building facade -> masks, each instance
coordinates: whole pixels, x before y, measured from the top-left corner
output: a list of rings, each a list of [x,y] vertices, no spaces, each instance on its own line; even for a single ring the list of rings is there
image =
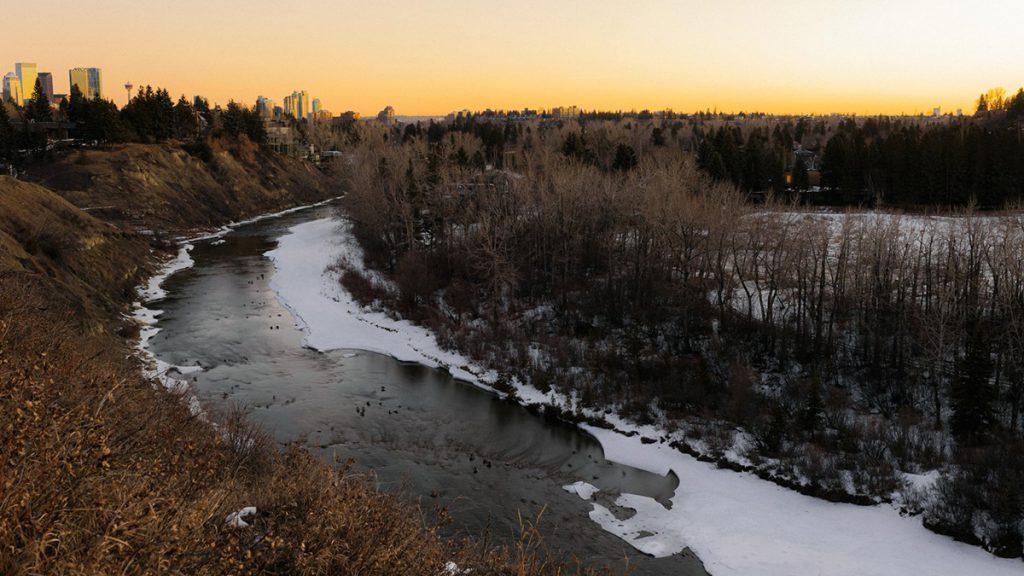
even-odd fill
[[[20,105],[23,98],[23,94],[20,81],[17,75],[13,72],[7,74],[3,79],[3,98],[5,102],[10,102]]]
[[[385,124],[390,125],[394,123],[395,119],[395,109],[391,106],[386,106],[382,111],[378,113],[377,120]]]
[[[79,67],[69,71],[69,76],[70,86],[77,87],[84,97],[89,99],[102,98],[102,91],[101,70],[98,68],[83,68]]]
[[[41,72],[37,75],[43,91],[49,103],[54,104],[53,83],[53,78],[51,73],[47,72]]]
[[[17,102],[20,105],[26,105],[32,97],[38,77],[37,65],[34,63],[15,63],[15,72],[19,78],[22,94],[21,101]]]

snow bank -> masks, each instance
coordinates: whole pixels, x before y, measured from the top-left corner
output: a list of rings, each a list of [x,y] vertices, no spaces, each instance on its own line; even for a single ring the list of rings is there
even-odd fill
[[[496,378],[496,374],[472,368],[469,360],[462,355],[442,350],[431,332],[408,321],[393,319],[383,313],[364,309],[341,287],[339,273],[328,269],[343,258],[351,269],[364,271],[362,250],[350,232],[350,222],[327,218],[297,225],[279,239],[277,248],[265,254],[273,261],[276,270],[269,283],[280,301],[293,315],[304,334],[304,345],[317,350],[358,349],[389,355],[401,361],[420,363],[432,367],[446,369],[455,377],[485,387]]]
[[[836,576],[928,575],[933,576],[991,575],[1024,575],[1021,561],[999,559],[979,548],[962,544],[924,529],[918,518],[904,518],[889,506],[864,507],[826,502],[788,490],[749,474],[719,469],[672,449],[667,443],[643,444],[641,437],[659,438],[669,435],[653,426],[637,426],[613,415],[607,419],[618,428],[614,431],[583,425],[602,445],[607,459],[660,474],[675,473],[680,480],[669,509],[649,497],[622,493],[614,503],[637,513],[622,521],[609,508],[595,502],[590,517],[606,529],[651,556],[668,556],[690,547],[715,576],[786,576],[810,574]],[[432,334],[421,327],[361,308],[341,287],[337,273],[327,270],[342,257],[357,270],[362,264],[362,253],[346,221],[323,219],[297,225],[281,238],[276,249],[267,253],[277,268],[270,283],[282,303],[291,310],[305,334],[305,345],[318,350],[361,349],[390,355],[398,359],[447,369],[455,376],[486,388],[493,378],[461,355],[441,350]],[[569,404],[570,400],[517,383],[518,392],[524,401]],[[577,482],[564,488],[590,498],[593,493]]]
[[[132,317],[140,326],[140,335],[136,348],[143,363],[143,372],[146,377],[159,383],[169,390],[181,394],[188,404],[192,414],[201,414],[201,409],[197,397],[193,394],[186,380],[174,376],[175,373],[182,376],[202,370],[197,366],[174,366],[155,357],[149,349],[149,342],[160,331],[155,325],[163,311],[146,307],[146,304],[154,304],[167,296],[166,292],[162,287],[163,282],[173,274],[195,265],[189,253],[194,248],[193,244],[187,242],[182,244],[176,257],[164,265],[158,274],[151,277],[146,285],[138,289],[140,300],[134,304]]]

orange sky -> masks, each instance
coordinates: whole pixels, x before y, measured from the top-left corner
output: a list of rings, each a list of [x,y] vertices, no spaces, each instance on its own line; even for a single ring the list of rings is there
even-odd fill
[[[651,109],[795,112],[918,113],[940,105],[946,110],[971,109],[978,93],[997,85],[1015,91],[1024,81],[1024,0],[843,0],[715,0],[709,3],[692,0],[508,0],[501,2],[458,0],[329,0],[321,2],[250,0],[32,0],[7,3],[0,38],[0,72],[12,71],[16,61],[37,62],[41,71],[54,71],[56,92],[67,91],[67,68],[92,65],[103,69],[105,94],[123,104],[125,81],[165,86],[175,95],[200,93],[221,104],[233,99],[250,103],[260,94],[280,100],[294,89],[306,89],[334,113],[352,109],[368,115],[390,104],[401,114],[442,114],[459,109],[546,107],[575,104],[589,109]]]

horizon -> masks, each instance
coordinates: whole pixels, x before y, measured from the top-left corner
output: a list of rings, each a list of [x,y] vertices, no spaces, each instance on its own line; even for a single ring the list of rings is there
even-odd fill
[[[713,6],[653,0],[621,10],[614,2],[547,4],[526,0],[500,14],[465,0],[441,0],[427,4],[390,0],[369,6],[343,2],[304,11],[282,11],[266,0],[219,2],[215,6],[187,0],[172,5],[90,0],[75,3],[19,4],[8,8],[9,21],[21,23],[0,38],[4,74],[18,62],[34,62],[54,75],[55,93],[67,93],[67,70],[77,66],[99,67],[104,73],[104,96],[123,106],[126,99],[123,83],[165,87],[174,97],[200,95],[222,105],[231,100],[251,104],[260,95],[279,101],[294,90],[306,90],[335,115],[351,109],[367,117],[390,105],[402,116],[441,116],[457,110],[512,109],[576,106],[588,110],[651,110],[757,112],[779,115],[829,114],[916,115],[934,110],[972,112],[978,94],[997,86],[1012,94],[1024,81],[1018,62],[1024,60],[1024,48],[1012,26],[994,25],[1024,14],[1024,6],[1000,0],[980,11],[951,2],[878,1],[828,8],[807,0],[788,0],[766,12],[747,0],[726,0]]]

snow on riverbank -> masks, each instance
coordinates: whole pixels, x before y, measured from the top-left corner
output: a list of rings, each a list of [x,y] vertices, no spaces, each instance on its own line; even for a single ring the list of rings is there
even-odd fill
[[[348,230],[349,223],[333,219],[322,219],[298,225],[278,240],[278,247],[266,254],[274,263],[276,271],[269,284],[282,304],[292,312],[303,331],[305,345],[316,350],[357,349],[389,355],[401,361],[414,362],[437,368],[445,368],[455,377],[486,387],[497,376],[470,368],[471,362],[462,355],[442,350],[431,332],[407,321],[395,320],[383,313],[363,309],[340,285],[338,272],[327,270],[344,257],[354,269],[362,269],[362,250]]]
[[[163,264],[155,275],[149,278],[146,284],[137,289],[139,300],[134,303],[132,317],[140,326],[140,333],[136,348],[139,356],[143,361],[143,372],[146,377],[158,382],[169,390],[179,393],[188,403],[193,414],[201,414],[201,409],[197,397],[193,394],[186,380],[176,376],[185,376],[203,370],[198,366],[174,366],[157,358],[149,349],[149,342],[161,330],[155,326],[163,310],[147,307],[162,300],[168,295],[161,285],[172,275],[182,270],[193,267],[194,263],[189,253],[194,247],[193,242],[206,241],[222,242],[220,238],[237,227],[267,219],[281,216],[308,208],[320,206],[335,201],[336,197],[318,203],[290,208],[277,212],[265,214],[245,220],[232,222],[219,228],[214,232],[183,241],[175,258]]]
[[[651,498],[623,493],[614,504],[638,511],[633,517],[621,521],[606,507],[594,501],[590,518],[642,551],[660,557],[691,548],[714,576],[773,576],[812,575],[849,576],[914,575],[945,576],[978,575],[995,576],[1024,574],[1024,562],[997,558],[979,548],[955,542],[924,529],[919,518],[903,518],[888,506],[865,507],[832,503],[804,496],[748,474],[719,469],[670,448],[667,443],[644,444],[641,437],[658,438],[666,435],[653,427],[641,427],[611,416],[615,428],[633,435],[583,425],[603,446],[607,459],[660,474],[675,473],[680,481],[669,510]],[[362,251],[350,233],[349,223],[333,219],[322,219],[294,226],[280,241],[276,249],[267,253],[277,268],[270,283],[281,302],[291,310],[305,334],[306,345],[317,350],[363,349],[435,367],[446,367],[455,376],[485,387],[495,375],[482,372],[459,354],[441,350],[433,335],[421,327],[361,308],[340,285],[337,273],[328,269],[343,257],[356,269],[362,265]],[[518,391],[525,402],[567,402],[524,385]],[[578,483],[566,488],[582,496],[594,494]]]
[[[187,381],[172,375],[175,371],[182,376],[199,371],[200,367],[184,367],[174,366],[157,358],[149,349],[149,342],[160,331],[155,326],[163,310],[149,308],[145,305],[158,302],[167,296],[166,292],[162,287],[163,282],[175,273],[193,266],[194,262],[189,253],[195,247],[190,243],[184,243],[179,249],[177,256],[162,267],[158,273],[150,278],[145,286],[138,289],[140,300],[135,303],[132,316],[140,326],[140,335],[136,348],[143,361],[143,372],[146,377],[161,383],[167,389],[180,394],[188,403],[193,414],[199,414],[201,410],[198,400],[189,387]]]

